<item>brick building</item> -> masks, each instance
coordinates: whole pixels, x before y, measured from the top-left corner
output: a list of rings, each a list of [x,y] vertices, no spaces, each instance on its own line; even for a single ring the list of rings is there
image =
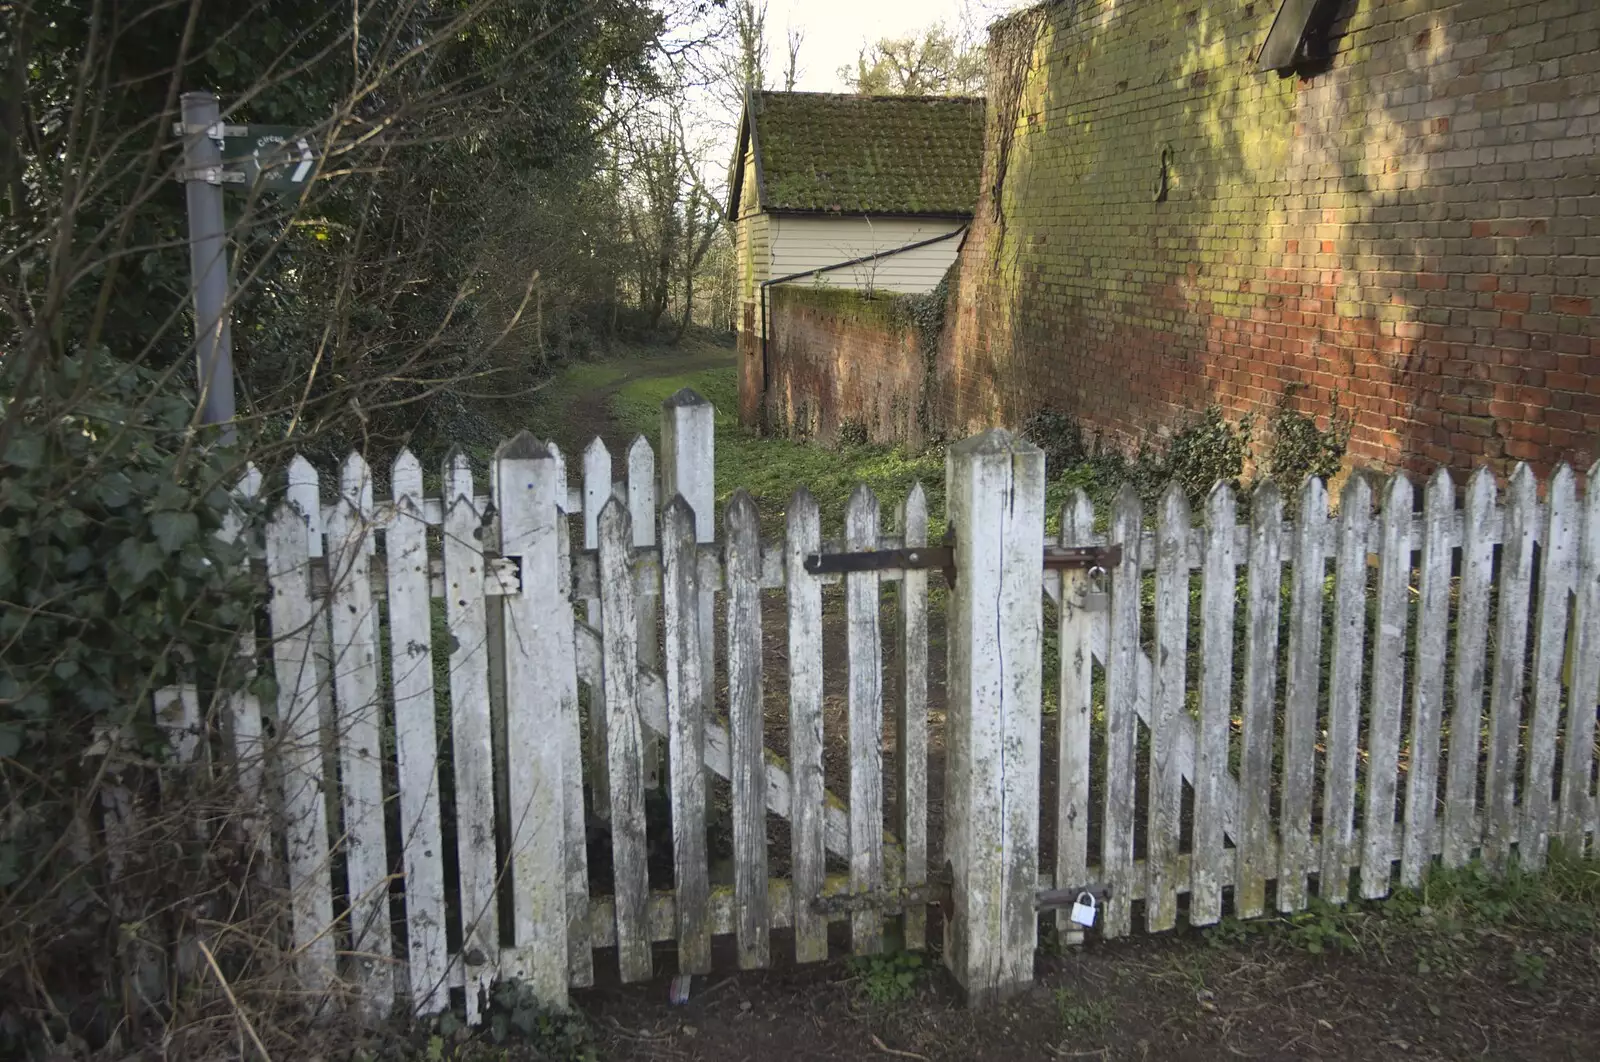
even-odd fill
[[[1125,444],[1172,430],[1212,403],[1232,418],[1271,412],[1284,396],[1324,422],[1336,405],[1354,419],[1349,457],[1364,465],[1418,469],[1483,461],[1590,462],[1600,455],[1600,153],[1600,4],[1592,0],[1364,0],[1280,7],[1329,15],[1300,46],[1290,73],[1260,69],[1279,0],[1053,0],[996,24],[991,35],[989,111],[981,200],[963,251],[936,367],[936,405],[946,432],[1017,420],[1041,405],[1066,410]]]

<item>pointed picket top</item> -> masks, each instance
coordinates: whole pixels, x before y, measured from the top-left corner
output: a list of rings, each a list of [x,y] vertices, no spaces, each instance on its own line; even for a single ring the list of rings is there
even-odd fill
[[[627,465],[630,470],[647,467],[653,470],[655,462],[654,450],[646,437],[641,433],[636,435],[630,444],[626,453],[626,459]]]
[[[1162,497],[1160,519],[1162,526],[1181,521],[1186,528],[1190,519],[1190,505],[1186,491],[1175,480],[1169,484]]]
[[[472,504],[475,494],[475,483],[470,458],[459,446],[452,446],[445,456],[441,464],[441,482],[447,509],[463,499]]]
[[[1536,503],[1537,493],[1537,479],[1530,465],[1525,462],[1517,462],[1508,480],[1507,499],[1508,504],[1524,497]]]
[[[1345,483],[1340,496],[1339,507],[1341,521],[1347,519],[1346,513],[1357,509],[1370,516],[1373,495],[1370,479],[1359,471],[1353,471]]]
[[[904,524],[901,528],[902,533],[915,520],[920,518],[925,528],[927,517],[927,509],[926,492],[920,480],[914,482],[906,497],[904,504]]]
[[[524,429],[508,440],[501,443],[494,453],[494,461],[518,461],[546,459],[549,455],[549,450],[546,444],[537,439],[532,433]]]
[[[341,468],[340,495],[365,515],[371,512],[373,501],[373,485],[371,471],[362,454],[353,450],[345,460]]]
[[[1226,480],[1217,480],[1208,492],[1205,505],[1208,526],[1213,525],[1219,517],[1225,517],[1228,523],[1234,523],[1237,504],[1236,494],[1233,484]],[[1081,488],[1075,493],[1082,494]]]
[[[702,406],[712,405],[708,401],[690,387],[684,387],[662,402],[662,408]]]
[[[1564,492],[1572,499],[1576,499],[1577,484],[1576,473],[1568,462],[1562,461],[1555,468],[1550,478],[1547,488],[1547,498],[1555,495],[1558,490]]]
[[[607,498],[598,515],[599,534],[604,537],[609,533],[608,529],[619,527],[626,527],[629,533],[626,539],[631,545],[631,516],[624,500],[613,495]]]
[[[759,512],[752,496],[745,488],[739,488],[730,497],[726,505],[724,518],[727,526],[736,527],[744,523],[759,524]]]
[[[1455,499],[1454,481],[1447,467],[1441,465],[1430,475],[1425,490],[1425,505],[1429,502],[1442,506],[1447,505],[1453,508]]]
[[[286,499],[297,508],[307,527],[309,555],[315,558],[323,556],[322,531],[322,518],[320,500],[320,477],[315,467],[301,454],[297,453],[290,461],[287,471],[287,482]]]
[[[232,490],[233,503],[225,515],[218,534],[223,542],[236,542],[244,531],[246,523],[245,505],[258,497],[262,483],[262,474],[253,462],[247,464],[244,472],[236,482]]]
[[[990,428],[950,446],[948,452],[954,455],[991,454],[1038,451],[1037,447],[1024,439],[1012,435],[1012,433],[1002,428]]]
[[[571,507],[568,491],[567,461],[563,452],[553,439],[547,445],[548,454],[555,463],[554,479],[556,491],[556,501],[558,513],[569,516],[574,511]]]
[[[234,492],[237,497],[244,499],[254,499],[259,495],[263,479],[261,471],[254,462],[248,462],[244,471],[234,487]]]
[[[420,461],[409,448],[402,448],[391,463],[391,496],[397,504],[405,497],[410,497],[413,503],[419,501],[422,488],[422,467]]]
[[[871,516],[875,523],[879,509],[878,499],[870,487],[863,483],[857,485],[852,492],[846,506],[846,524]]]
[[[363,525],[370,521],[373,510],[373,485],[371,471],[363,456],[358,452],[352,450],[341,467],[340,492],[340,502],[354,511],[346,514],[354,518],[356,524]],[[360,531],[363,551],[370,556],[375,553],[375,536],[370,529],[364,528]]]
[[[685,522],[690,531],[692,537],[694,522],[693,508],[681,494],[675,494],[665,507],[663,511],[662,522],[664,540],[674,534],[679,522]]]
[[[1113,522],[1117,519],[1120,514],[1131,511],[1137,513],[1142,517],[1142,500],[1137,489],[1132,482],[1125,481],[1120,487],[1113,501]]]
[[[1281,510],[1282,502],[1281,491],[1276,482],[1270,479],[1264,479],[1253,488],[1252,495],[1252,520],[1258,517],[1265,516],[1272,512]]]
[[[595,436],[583,451],[584,463],[586,470],[591,463],[596,463],[602,459],[606,460],[608,468],[611,457],[610,453],[601,437]]]
[[[1299,510],[1301,514],[1315,512],[1325,516],[1327,509],[1327,490],[1325,481],[1320,477],[1308,474],[1300,488]]]
[[[1392,474],[1385,492],[1383,512],[1387,514],[1392,507],[1409,516],[1414,510],[1414,489],[1409,475],[1402,470]]]
[[[1074,488],[1067,501],[1063,503],[1060,515],[1062,538],[1064,544],[1086,541],[1093,532],[1093,504],[1086,491],[1081,488]]]

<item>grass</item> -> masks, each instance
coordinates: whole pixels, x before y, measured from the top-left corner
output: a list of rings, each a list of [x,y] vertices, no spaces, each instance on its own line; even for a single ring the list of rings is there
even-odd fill
[[[1489,947],[1488,961],[1506,967],[1514,980],[1533,988],[1542,978],[1546,963],[1539,944],[1550,939],[1587,937],[1600,928],[1600,860],[1565,853],[1554,843],[1545,869],[1535,872],[1514,863],[1499,871],[1476,861],[1452,870],[1436,865],[1418,889],[1397,889],[1388,899],[1337,906],[1318,900],[1296,914],[1245,921],[1229,918],[1206,932],[1206,939],[1216,946],[1235,946],[1254,941],[1295,948],[1313,954],[1340,952],[1380,957],[1389,962],[1401,951],[1409,951],[1419,976],[1447,977],[1472,973],[1481,948]]]
[[[736,369],[721,368],[642,378],[624,383],[612,397],[612,415],[628,433],[643,433],[659,451],[660,403],[684,387],[691,388],[715,405],[716,493],[721,504],[740,486],[752,494],[761,513],[764,533],[779,533],[788,501],[798,487],[806,486],[820,503],[826,535],[841,528],[846,502],[857,484],[865,483],[877,495],[885,513],[883,526],[888,529],[893,509],[919,480],[927,492],[932,536],[943,533],[944,454],[940,449],[913,455],[900,448],[869,445],[845,445],[831,449],[781,438],[762,436],[738,425]]]

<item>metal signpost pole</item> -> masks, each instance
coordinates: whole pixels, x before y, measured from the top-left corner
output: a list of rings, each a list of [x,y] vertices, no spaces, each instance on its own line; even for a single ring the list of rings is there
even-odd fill
[[[185,159],[185,179],[195,313],[195,336],[202,423],[224,425],[223,442],[234,440],[235,399],[228,300],[228,267],[223,202],[224,195],[221,135],[217,97],[212,92],[189,92],[181,96]]]

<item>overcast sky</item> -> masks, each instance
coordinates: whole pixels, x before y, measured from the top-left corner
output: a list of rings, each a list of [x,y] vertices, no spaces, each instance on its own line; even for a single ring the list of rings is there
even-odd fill
[[[981,35],[983,27],[996,18],[1024,6],[1034,0],[769,0],[766,26],[772,52],[768,81],[780,85],[785,56],[784,46],[790,26],[803,32],[804,38],[799,55],[801,74],[796,87],[805,91],[846,91],[837,68],[853,64],[863,45],[884,37],[907,37],[939,20],[955,31]]]

